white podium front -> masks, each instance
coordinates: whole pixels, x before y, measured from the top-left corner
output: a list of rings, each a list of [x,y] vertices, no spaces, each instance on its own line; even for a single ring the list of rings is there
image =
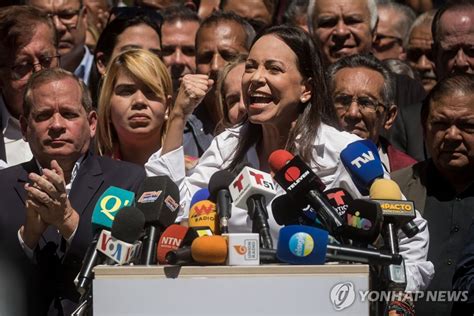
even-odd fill
[[[110,315],[219,315],[241,315],[245,316],[260,315],[339,315],[369,315],[369,303],[360,301],[359,292],[369,290],[369,269],[367,265],[321,265],[317,266],[279,265],[245,266],[244,267],[218,266],[197,267],[193,266],[180,267],[176,266],[95,266],[95,278],[93,282],[93,311],[95,316]]]

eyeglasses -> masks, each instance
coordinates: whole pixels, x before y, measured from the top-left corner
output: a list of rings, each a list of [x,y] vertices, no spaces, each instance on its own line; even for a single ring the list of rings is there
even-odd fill
[[[67,10],[55,13],[51,12],[47,12],[48,17],[50,17],[53,21],[55,16],[57,17],[59,21],[69,29],[73,29],[77,27],[78,19],[79,21],[78,17],[81,12],[83,8],[82,7],[76,10]]]
[[[378,107],[383,107],[385,110],[385,105],[382,103],[370,97],[366,96],[361,96],[359,97],[342,94],[334,97],[334,104],[337,111],[341,111],[345,112],[349,109],[353,102],[354,102],[358,105],[360,110],[364,112],[376,112]]]
[[[23,79],[28,75],[35,71],[37,66],[41,66],[41,69],[48,69],[54,67],[59,67],[59,55],[55,55],[53,56],[45,56],[41,57],[37,63],[25,62],[17,64],[11,67],[11,71],[12,79],[17,80]]]

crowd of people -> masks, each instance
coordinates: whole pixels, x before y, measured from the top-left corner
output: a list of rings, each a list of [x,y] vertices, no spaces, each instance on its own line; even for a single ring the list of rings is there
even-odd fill
[[[136,192],[146,176],[168,176],[179,188],[181,202],[177,222],[187,222],[192,195],[208,185],[211,176],[221,169],[237,174],[245,164],[270,173],[268,157],[279,148],[301,157],[329,188],[345,188],[355,198],[364,197],[339,158],[342,150],[355,141],[366,138],[375,144],[387,177],[397,182],[405,198],[415,202],[418,234],[409,239],[401,230],[397,237],[406,269],[407,291],[468,291],[467,302],[412,302],[416,315],[458,315],[474,308],[474,62],[474,2],[468,0],[422,1],[342,0],[121,0],[9,0],[0,7],[0,186],[0,280],[15,280],[14,300],[7,304],[0,296],[0,314],[69,315],[76,307],[80,296],[73,283],[92,238],[91,217],[96,201],[110,185]],[[247,210],[233,207],[228,229],[232,232],[252,232],[252,224]],[[276,245],[279,227],[271,213],[271,201],[267,201],[271,237]]]

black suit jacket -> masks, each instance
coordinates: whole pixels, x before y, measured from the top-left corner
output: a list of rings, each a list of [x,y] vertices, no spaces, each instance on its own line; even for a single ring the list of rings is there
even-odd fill
[[[6,156],[4,140],[3,129],[3,127],[1,123],[2,121],[2,117],[1,108],[0,110],[0,159],[5,161],[6,163]]]
[[[136,192],[145,177],[145,172],[142,167],[129,163],[114,160],[89,154],[83,162],[72,185],[69,197],[72,206],[80,216],[80,221],[70,247],[65,254],[65,242],[53,227],[48,227],[41,239],[34,255],[36,261],[33,265],[26,257],[18,242],[17,232],[25,220],[25,210],[24,206],[26,194],[24,186],[28,179],[28,172],[38,172],[37,164],[34,160],[15,166],[0,171],[0,242],[8,253],[9,258],[18,264],[23,274],[29,277],[26,281],[28,288],[42,289],[32,297],[40,301],[31,301],[32,308],[39,308],[42,314],[46,314],[51,302],[54,298],[61,297],[76,303],[79,297],[72,282],[80,269],[84,255],[92,239],[91,218],[95,204],[103,192],[110,186],[115,186]],[[74,304],[67,304],[62,306],[68,314]]]
[[[417,160],[422,161],[426,159],[424,147],[422,127],[420,122],[421,104],[426,94],[421,83],[406,76],[396,75],[396,102],[399,111],[397,116],[393,125],[387,133],[387,137],[393,145]]]
[[[458,262],[453,279],[453,290],[458,291],[465,291],[466,295],[467,301],[459,301],[454,303],[451,314],[452,316],[463,315],[474,315],[474,224],[472,224],[469,230],[469,233],[466,245]]]

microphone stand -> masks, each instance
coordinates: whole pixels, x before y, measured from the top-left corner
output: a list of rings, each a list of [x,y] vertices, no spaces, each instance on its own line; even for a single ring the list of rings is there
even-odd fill
[[[395,291],[404,291],[406,287],[406,273],[405,269],[404,260],[399,264],[393,264],[383,267],[383,274],[382,278],[387,284],[387,289]],[[399,247],[398,242],[397,229],[394,224],[389,222],[389,223],[384,224],[383,234],[383,238],[386,246],[388,245],[389,250],[392,255],[399,255]]]
[[[252,233],[258,233],[260,237],[261,248],[268,249],[273,249],[273,242],[270,233],[268,221],[268,215],[265,204],[265,197],[261,195],[257,195],[259,196],[254,198],[250,197],[247,201],[247,204],[249,215],[252,220]]]
[[[92,295],[92,291],[89,287],[86,292],[82,295],[78,306],[71,314],[71,316],[92,316],[92,299],[93,301]]]

